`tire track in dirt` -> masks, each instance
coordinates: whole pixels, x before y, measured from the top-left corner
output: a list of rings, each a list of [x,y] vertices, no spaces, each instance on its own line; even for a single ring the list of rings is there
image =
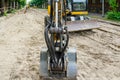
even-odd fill
[[[85,80],[92,80],[92,79],[97,79],[100,80],[100,79],[103,79],[103,80],[108,80],[108,78],[107,77],[106,78],[104,73],[104,69],[106,66],[117,65],[118,67],[115,67],[115,68],[119,69],[119,63],[120,63],[120,60],[119,57],[120,55],[119,54],[116,56],[113,53],[116,51],[112,50],[108,46],[105,46],[105,45],[103,41],[102,42],[99,42],[99,40],[96,41],[96,40],[94,40],[94,37],[95,39],[98,39],[98,36],[94,36],[94,34],[101,35],[96,33],[92,32],[91,31],[89,32],[88,30],[87,32],[82,32],[82,33],[80,33],[78,32],[78,33],[73,33],[73,35],[71,37],[76,40],[76,46],[78,46],[79,51],[81,51],[84,52],[84,54],[88,54],[86,55],[86,59],[89,56],[91,57],[91,61],[93,61],[94,64],[98,63],[97,66],[94,67],[94,65],[92,65],[92,67],[90,67],[91,66],[91,64],[90,65],[88,61],[90,61],[90,60],[86,60],[84,59],[85,57],[83,58],[83,60],[81,59],[81,57],[84,57],[82,55],[79,57],[80,58],[80,60],[79,60],[82,63],[81,66],[78,66],[81,67],[84,64],[85,66],[84,66],[85,70],[83,72],[86,73],[86,74],[84,74],[84,77],[91,74],[92,73],[92,74],[96,74],[97,78],[95,76],[92,75],[92,77],[91,76],[89,76],[89,78],[87,77],[88,79],[85,78]],[[92,70],[96,71],[96,73],[94,73],[93,71],[89,72],[89,74],[87,74],[87,72],[91,69]],[[110,75],[106,73],[106,76],[109,76],[110,77],[111,76],[115,77],[114,75]],[[99,71],[97,72],[97,70],[102,69],[100,67],[103,67],[103,70],[101,70],[100,72]],[[85,66],[89,65],[90,68],[85,68]],[[93,38],[90,37],[90,36],[93,36]],[[82,54],[78,52],[78,54]],[[113,56],[115,57],[112,59]],[[81,77],[83,74],[80,75]],[[120,72],[118,72],[118,75]],[[102,40],[100,39],[100,41]],[[80,70],[82,70],[81,68]],[[87,69],[88,71],[86,71]],[[104,74],[103,76],[102,74]],[[71,43],[74,44],[74,43]],[[96,70],[93,69],[96,69]],[[83,35],[81,36],[81,35]],[[73,41],[73,42],[75,42]],[[79,41],[77,42],[77,41]],[[80,64],[79,62],[78,62]],[[102,64],[100,65],[100,64]],[[101,72],[101,71],[103,71]],[[103,73],[101,74],[101,73]],[[70,34],[71,35],[71,34]],[[78,38],[79,37],[79,38]],[[117,60],[116,60],[117,59]],[[81,61],[80,60],[81,60]],[[87,62],[86,61],[87,61]],[[100,66],[100,67],[99,66]],[[81,71],[80,71],[81,72]],[[98,72],[99,72],[99,73]],[[104,76],[104,77],[103,77]],[[99,77],[99,78],[98,78]],[[80,80],[80,79],[79,79]],[[112,80],[112,79],[111,80]]]
[[[99,38],[94,38],[92,37],[94,36],[89,36],[89,38],[92,38],[92,39],[97,41],[108,46],[109,47],[115,50],[116,51],[120,52],[120,43],[119,39],[120,41],[120,36],[110,33],[107,33],[103,31],[98,30],[94,30],[94,31],[99,33],[99,35],[100,33],[102,37],[103,36],[101,39],[100,41]],[[97,36],[97,34],[93,35],[96,36]],[[105,35],[103,35],[103,34],[104,34]],[[99,37],[99,36],[98,35],[98,37]]]
[[[109,33],[107,32],[120,36],[120,32],[113,29],[110,29],[109,27],[109,29],[105,27],[104,28],[100,28],[97,30],[99,30]]]

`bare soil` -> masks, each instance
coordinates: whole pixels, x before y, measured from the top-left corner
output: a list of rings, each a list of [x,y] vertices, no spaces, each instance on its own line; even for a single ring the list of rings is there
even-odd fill
[[[38,9],[29,9],[24,15],[24,11],[21,11],[8,18],[0,18],[0,69],[0,79],[3,80],[41,80],[39,77],[39,68],[40,52],[42,47],[46,46],[44,39],[44,16],[48,14],[46,10]],[[70,33],[70,39],[69,46],[74,47],[77,49],[77,56],[78,72],[77,79],[80,80],[120,80],[120,26],[110,25],[112,24],[101,23],[101,28],[97,29],[94,29],[90,31],[86,31]]]

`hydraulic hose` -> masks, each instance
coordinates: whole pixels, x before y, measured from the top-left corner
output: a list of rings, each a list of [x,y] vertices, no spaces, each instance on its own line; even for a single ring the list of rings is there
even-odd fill
[[[50,56],[54,62],[54,63],[58,63],[56,62],[56,58],[54,46],[51,41],[48,35],[49,27],[51,25],[48,25],[45,29],[44,36],[45,34],[45,39],[48,49],[48,50],[50,54]]]
[[[48,27],[51,25],[47,25],[47,27],[45,29],[44,33],[46,44],[48,48],[48,50],[50,54],[51,57],[51,52],[52,52],[49,45],[47,44],[49,43],[47,35],[48,33]]]
[[[64,53],[68,45],[69,39],[69,32],[68,34],[67,28],[65,28],[67,39],[66,44],[63,49],[62,52],[61,56],[60,57],[61,60],[64,55]]]

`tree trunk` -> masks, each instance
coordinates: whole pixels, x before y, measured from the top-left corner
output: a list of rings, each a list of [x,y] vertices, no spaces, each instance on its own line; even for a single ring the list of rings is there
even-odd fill
[[[12,9],[12,1],[10,0],[10,9]]]
[[[5,4],[4,0],[2,0],[2,4],[0,5],[2,5],[1,9],[2,7],[1,13],[3,16],[5,9]]]
[[[16,4],[15,6],[16,2],[14,0],[14,10],[15,8]]]

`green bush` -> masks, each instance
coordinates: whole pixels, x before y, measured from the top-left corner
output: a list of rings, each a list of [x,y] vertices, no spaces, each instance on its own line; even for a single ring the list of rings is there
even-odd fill
[[[5,11],[3,15],[6,16],[7,16],[7,11]]]
[[[113,12],[116,12],[118,7],[118,5],[117,0],[109,0],[109,4],[112,9]]]
[[[40,6],[48,1],[49,0],[31,0],[30,5],[33,6],[42,7]]]
[[[107,18],[110,19],[115,20],[119,20],[120,22],[120,12],[108,12],[107,14]]]
[[[19,3],[21,7],[24,7],[26,4],[26,0],[18,0]]]

